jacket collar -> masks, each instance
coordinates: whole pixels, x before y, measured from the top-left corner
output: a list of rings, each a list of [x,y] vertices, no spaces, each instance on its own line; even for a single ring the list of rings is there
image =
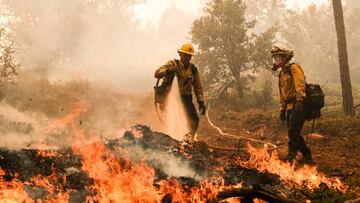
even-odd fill
[[[290,72],[290,68],[292,64],[291,63],[287,63],[282,70],[282,72],[286,73]]]

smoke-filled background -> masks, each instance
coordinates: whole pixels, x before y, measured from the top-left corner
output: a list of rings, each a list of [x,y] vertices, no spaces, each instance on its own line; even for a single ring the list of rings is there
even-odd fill
[[[11,45],[11,59],[14,64],[19,64],[18,76],[11,81],[5,80],[1,82],[0,130],[3,137],[1,145],[12,146],[30,145],[39,141],[59,144],[72,139],[66,137],[67,132],[50,132],[46,130],[49,126],[70,114],[76,114],[78,108],[82,115],[72,124],[82,126],[88,134],[107,135],[120,135],[122,130],[136,123],[143,123],[161,131],[161,125],[157,120],[153,105],[153,88],[155,81],[153,74],[156,68],[177,56],[176,50],[185,42],[192,41],[200,49],[200,54],[194,59],[198,64],[203,77],[205,90],[214,90],[214,85],[227,84],[223,95],[220,90],[213,97],[211,91],[206,91],[208,100],[219,99],[230,108],[240,111],[239,106],[249,108],[268,106],[274,108],[276,101],[276,78],[265,68],[272,63],[269,53],[272,44],[280,44],[295,50],[295,60],[301,64],[307,74],[307,79],[323,83],[329,83],[329,93],[336,95],[340,94],[339,77],[335,32],[332,8],[328,1],[287,1],[265,0],[257,1],[247,0],[241,10],[249,23],[242,29],[249,36],[241,39],[246,45],[236,61],[245,68],[238,73],[242,76],[237,79],[227,73],[216,72],[224,67],[215,60],[211,62],[201,51],[206,49],[206,36],[211,36],[213,30],[201,23],[203,16],[209,15],[208,9],[213,1],[199,0],[152,0],[146,1],[134,0],[1,0],[1,38],[2,50]],[[350,67],[353,83],[360,82],[359,62],[359,22],[358,1],[347,0],[345,4],[345,22],[347,29]],[[265,89],[272,86],[274,91]],[[224,77],[219,79],[215,75]],[[241,88],[237,83],[243,84]]]

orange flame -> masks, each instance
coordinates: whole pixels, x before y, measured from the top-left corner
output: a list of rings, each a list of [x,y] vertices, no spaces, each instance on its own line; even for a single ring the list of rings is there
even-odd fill
[[[314,166],[305,165],[297,170],[294,164],[286,163],[280,160],[277,155],[276,151],[270,154],[269,154],[265,148],[255,148],[248,144],[247,147],[248,151],[250,154],[250,159],[245,162],[239,162],[242,166],[256,169],[262,172],[267,172],[278,175],[282,181],[298,187],[306,186],[310,189],[318,188],[321,183],[326,183],[329,187],[343,191],[347,189],[347,186],[342,183],[338,178],[328,178],[322,173],[317,171],[317,168]]]
[[[95,192],[93,196],[87,199],[90,202],[157,202],[158,194],[154,186],[152,185],[154,181],[154,170],[142,163],[138,164],[133,164],[129,161],[123,158],[120,163],[102,143],[94,143],[79,147],[75,146],[73,147],[74,151],[80,154],[83,158],[83,170],[87,171],[90,177],[94,179],[94,185],[91,189]]]
[[[44,129],[45,134],[48,134],[57,129],[61,129],[67,127],[69,127],[76,128],[75,121],[80,115],[88,110],[87,103],[83,101],[80,101],[75,103],[73,108],[69,114],[61,118],[57,119],[53,121],[45,128]]]
[[[0,183],[0,196],[1,202],[34,202],[27,194],[24,189],[24,184],[18,180],[16,179],[14,179],[10,182],[7,181],[3,179],[3,175],[5,175],[5,173],[0,167],[0,176],[1,174]]]

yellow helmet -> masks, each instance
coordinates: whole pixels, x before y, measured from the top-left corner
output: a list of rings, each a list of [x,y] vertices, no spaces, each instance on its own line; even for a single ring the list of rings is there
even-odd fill
[[[290,61],[293,57],[294,56],[294,52],[291,50],[285,48],[281,48],[277,46],[274,46],[271,51],[272,57],[275,57],[273,56],[278,55],[285,56],[286,59]]]
[[[182,45],[180,49],[176,50],[180,53],[183,53],[191,55],[194,55],[195,54],[195,50],[192,44],[190,43],[186,43]]]

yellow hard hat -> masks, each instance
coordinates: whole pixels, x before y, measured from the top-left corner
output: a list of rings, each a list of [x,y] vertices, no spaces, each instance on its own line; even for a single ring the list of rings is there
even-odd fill
[[[190,43],[186,43],[182,45],[180,49],[176,50],[180,53],[183,53],[191,55],[194,55],[195,53],[195,51],[193,45]]]
[[[290,61],[293,57],[294,56],[294,52],[291,50],[285,48],[281,48],[277,46],[274,46],[271,51],[272,57],[275,57],[273,56],[278,55],[285,56],[286,59]]]

